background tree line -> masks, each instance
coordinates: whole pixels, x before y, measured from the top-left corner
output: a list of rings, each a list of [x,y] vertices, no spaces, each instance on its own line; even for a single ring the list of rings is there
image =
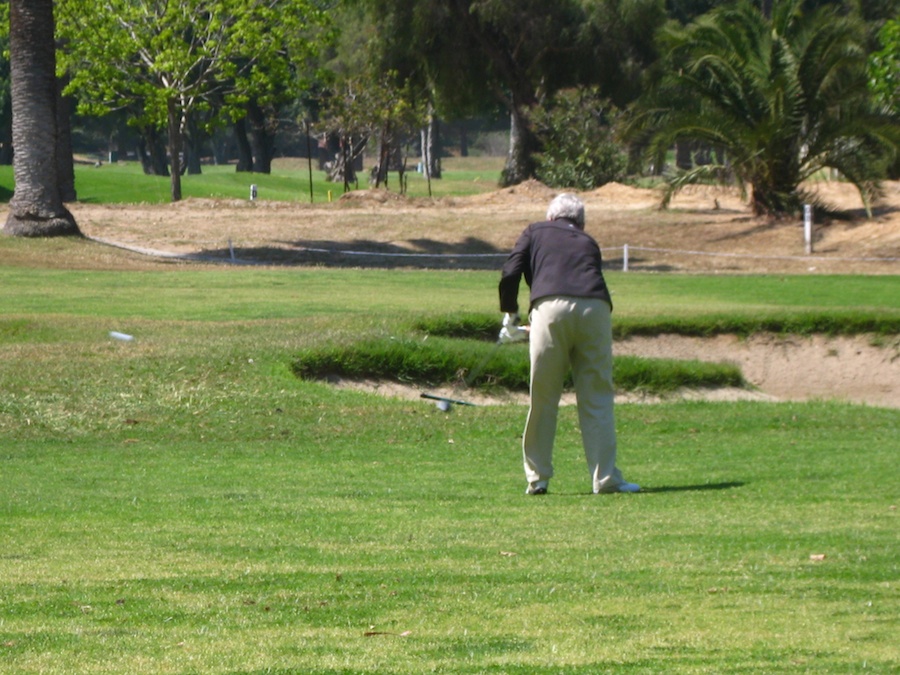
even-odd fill
[[[348,188],[357,183],[358,154],[368,149],[375,158],[370,180],[383,186],[391,169],[403,172],[411,152],[422,159],[428,178],[439,178],[444,135],[472,120],[500,120],[508,129],[509,146],[501,183],[514,184],[535,176],[548,184],[588,189],[630,174],[662,171],[668,151],[676,149],[678,174],[670,176],[673,189],[694,179],[731,179],[749,188],[755,211],[774,215],[797,210],[799,182],[824,167],[839,170],[868,197],[876,193],[878,179],[897,171],[899,0],[556,0],[184,0],[178,3],[119,0],[12,0],[1,4],[7,49],[0,63],[0,162],[24,155],[18,146],[35,142],[34,129],[17,142],[13,137],[15,86],[11,63],[48,34],[15,32],[16,18],[49,11],[54,54],[56,139],[136,154],[148,173],[171,176],[173,201],[180,199],[181,174],[201,171],[201,158],[234,159],[237,171],[269,172],[276,152],[307,154],[310,133],[325,156],[331,176]],[[71,163],[71,147],[61,148],[62,164]],[[75,198],[72,189],[60,193],[63,200]]]

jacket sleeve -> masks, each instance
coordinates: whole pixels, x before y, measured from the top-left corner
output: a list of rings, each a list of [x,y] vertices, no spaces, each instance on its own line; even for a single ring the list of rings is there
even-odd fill
[[[499,289],[500,311],[504,312],[515,313],[519,311],[518,300],[520,281],[524,274],[526,281],[530,286],[531,281],[530,256],[531,241],[530,228],[525,230],[518,240],[502,269]]]

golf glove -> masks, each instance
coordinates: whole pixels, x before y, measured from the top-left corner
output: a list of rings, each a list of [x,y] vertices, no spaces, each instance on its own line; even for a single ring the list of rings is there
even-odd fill
[[[518,313],[505,313],[501,330],[499,334],[499,342],[504,343],[518,342],[528,338],[527,327],[519,325],[520,319]]]

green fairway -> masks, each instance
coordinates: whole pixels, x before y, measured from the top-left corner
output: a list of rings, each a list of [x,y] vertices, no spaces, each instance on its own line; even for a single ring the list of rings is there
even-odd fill
[[[477,272],[178,267],[140,272],[42,269],[1,263],[32,243],[0,238],[0,669],[4,673],[482,674],[707,673],[892,673],[900,669],[896,473],[900,410],[831,403],[680,403],[617,406],[620,466],[645,491],[636,495],[591,495],[573,407],[561,410],[553,490],[544,498],[525,497],[519,444],[526,409],[515,405],[459,407],[447,415],[428,404],[339,389],[295,377],[292,367],[301,352],[373,340],[422,339],[422,329],[481,314],[496,321],[496,274]],[[878,324],[893,339],[900,317],[894,277],[706,277],[612,274],[617,322],[639,332],[669,327],[700,335],[766,318],[773,326],[858,325]],[[111,340],[109,330],[134,335],[131,342]]]
[[[306,159],[275,160],[271,174],[236,172],[234,165],[204,166],[201,174],[182,176],[183,198],[250,199],[250,185],[257,185],[257,196],[260,200],[310,202],[310,178]],[[76,188],[79,201],[84,203],[163,204],[171,200],[170,177],[145,175],[139,162],[124,162],[95,166],[80,164],[75,167]],[[474,194],[497,189],[503,158],[468,159],[463,163],[448,157],[442,179],[431,182],[431,195],[435,197]],[[339,199],[344,192],[343,183],[327,182],[325,172],[317,170],[314,162],[312,177],[312,199],[316,204]],[[407,195],[421,197],[429,195],[428,179],[416,171],[414,162],[405,174]],[[8,201],[15,185],[12,166],[0,166],[0,197]],[[359,184],[353,183],[350,189],[368,189],[367,172],[361,172]],[[393,192],[400,192],[397,173],[391,172],[388,187]]]
[[[0,263],[0,292],[4,313],[71,314],[97,317],[207,321],[290,318],[318,315],[369,314],[371,323],[393,313],[448,314],[463,312],[491,313],[496,303],[497,273],[492,271],[288,269],[251,269],[235,267],[128,272],[100,270],[81,271],[5,267]],[[897,276],[659,276],[650,274],[607,272],[614,299],[617,330],[658,330],[662,327],[677,332],[710,332],[768,326],[777,331],[779,322],[801,332],[815,331],[818,324],[828,326],[838,333],[846,323],[848,332],[864,332],[853,322],[862,322],[895,333],[900,327],[900,300],[897,293]],[[33,248],[34,241],[0,238],[0,256]],[[70,251],[85,245],[81,242],[65,242],[68,257],[77,257]],[[524,285],[520,302],[528,305]]]

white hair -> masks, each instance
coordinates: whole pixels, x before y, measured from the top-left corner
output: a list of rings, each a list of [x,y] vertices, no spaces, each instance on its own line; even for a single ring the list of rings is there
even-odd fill
[[[547,220],[551,221],[563,218],[571,220],[580,228],[584,229],[585,219],[584,204],[579,198],[572,194],[568,193],[561,193],[552,200],[548,208],[546,216]]]

